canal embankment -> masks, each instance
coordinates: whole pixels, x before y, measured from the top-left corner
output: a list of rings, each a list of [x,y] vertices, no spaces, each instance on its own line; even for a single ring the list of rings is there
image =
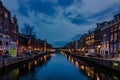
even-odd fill
[[[21,57],[15,57],[5,58],[1,58],[0,61],[0,68],[4,68],[9,66],[17,64],[28,61],[34,59],[35,59],[42,56],[49,54],[50,53],[42,53],[40,54],[32,55]]]
[[[103,58],[91,57],[87,57],[74,54],[68,53],[67,51],[67,54],[75,57],[81,60],[88,62],[97,64],[114,70],[120,71],[120,60],[118,59],[109,59]]]

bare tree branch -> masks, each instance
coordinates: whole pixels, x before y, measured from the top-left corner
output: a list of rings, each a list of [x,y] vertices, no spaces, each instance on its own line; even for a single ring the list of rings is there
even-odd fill
[[[22,33],[26,35],[30,35],[34,37],[35,39],[36,37],[36,32],[34,30],[34,26],[32,26],[29,24],[24,24],[23,28],[21,29]]]

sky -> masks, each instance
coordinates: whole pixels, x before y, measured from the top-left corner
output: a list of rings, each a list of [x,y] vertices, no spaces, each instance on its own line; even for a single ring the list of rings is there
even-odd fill
[[[114,15],[120,12],[120,0],[2,0],[4,6],[9,10],[10,10],[12,15],[16,14],[15,15],[17,16],[18,22],[20,29],[23,27],[23,24],[28,23],[33,26],[34,26],[36,33],[37,37],[42,39],[46,39],[48,43],[50,43],[55,47],[61,47],[63,46],[67,43],[71,41],[79,39],[81,35],[82,35],[90,30],[92,30],[96,27],[96,23],[100,23],[107,20],[108,21],[112,19]]]

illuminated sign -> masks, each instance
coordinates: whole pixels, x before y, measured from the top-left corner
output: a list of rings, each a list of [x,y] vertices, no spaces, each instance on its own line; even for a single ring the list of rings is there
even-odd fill
[[[16,57],[17,55],[17,49],[16,45],[13,45],[13,44],[9,46],[9,53],[11,57]]]
[[[119,63],[114,62],[113,65],[113,66],[118,67],[119,67]]]

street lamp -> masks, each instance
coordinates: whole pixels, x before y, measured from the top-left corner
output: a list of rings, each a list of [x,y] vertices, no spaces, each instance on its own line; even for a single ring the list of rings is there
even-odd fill
[[[102,46],[98,45],[98,49],[99,48]]]
[[[101,46],[99,44],[98,46],[98,53],[100,53],[100,50]]]

